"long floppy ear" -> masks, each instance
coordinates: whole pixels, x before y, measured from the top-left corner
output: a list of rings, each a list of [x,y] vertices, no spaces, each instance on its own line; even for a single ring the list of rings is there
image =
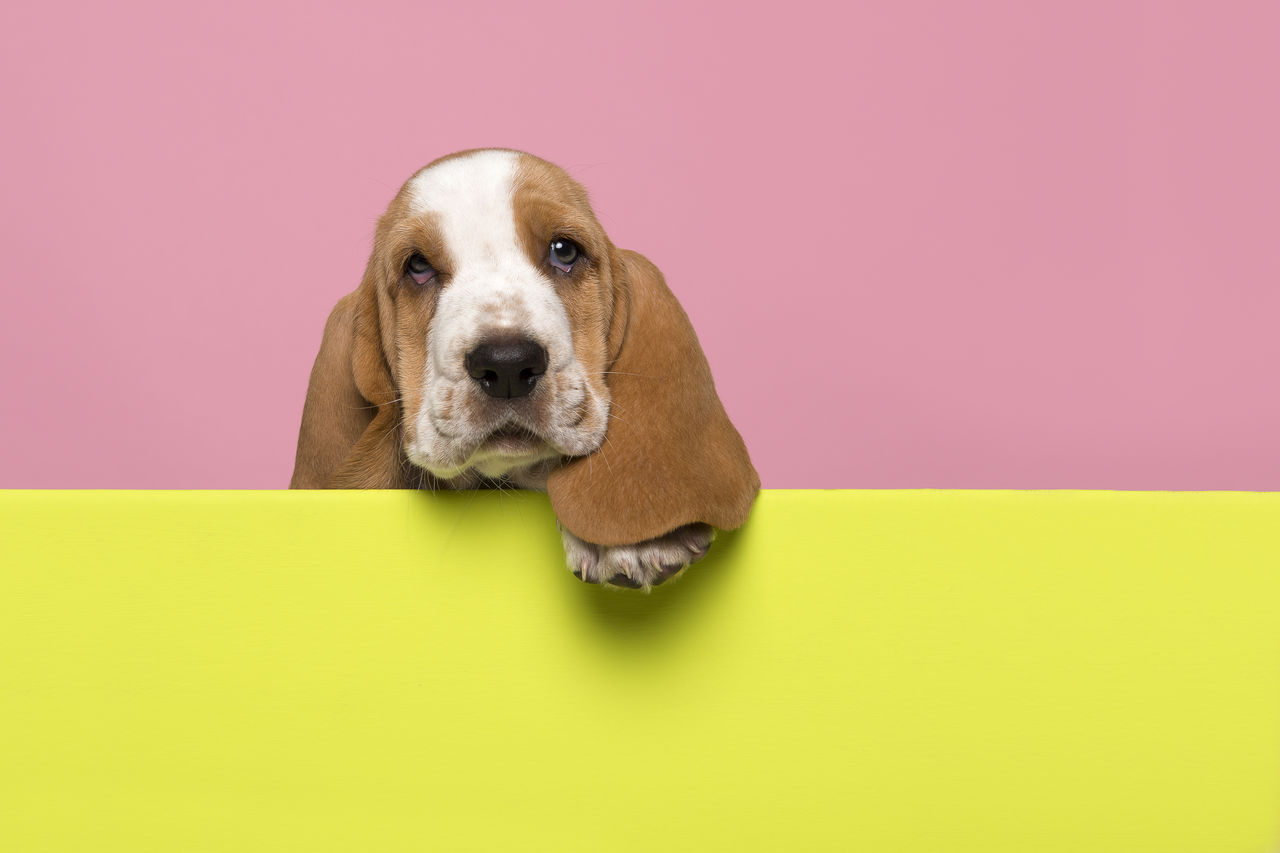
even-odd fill
[[[547,489],[559,522],[582,540],[602,545],[631,544],[660,536],[688,523],[703,522],[726,530],[744,523],[761,484],[741,437],[731,423],[715,391],[710,369],[689,319],[666,284],[659,270],[639,253],[618,250],[613,265],[615,311],[609,342],[614,361],[606,375],[612,398],[610,423],[604,445],[595,453],[571,461],[550,473]]]
[[[360,288],[340,300],[330,315],[311,375],[303,415],[291,488],[403,488],[411,486],[400,446],[400,410],[386,355],[382,330],[390,318],[383,318],[377,297],[375,259],[371,259]]]

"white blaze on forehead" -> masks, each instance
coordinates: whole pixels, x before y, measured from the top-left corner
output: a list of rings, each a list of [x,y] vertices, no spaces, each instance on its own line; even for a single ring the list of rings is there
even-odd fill
[[[451,159],[427,169],[412,179],[409,186],[412,209],[416,213],[433,212],[440,218],[445,240],[459,267],[478,254],[491,253],[498,247],[515,246],[516,240],[512,204],[514,176],[519,154],[506,151],[481,151]]]

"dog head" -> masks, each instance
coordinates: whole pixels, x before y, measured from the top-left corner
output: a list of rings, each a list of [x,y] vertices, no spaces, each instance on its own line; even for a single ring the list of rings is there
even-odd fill
[[[696,521],[732,528],[742,523],[759,485],[740,437],[724,413],[693,329],[655,267],[638,254],[615,248],[600,225],[581,186],[558,167],[530,155],[486,148],[434,161],[407,181],[380,220],[363,282],[333,312],[311,380],[293,485],[376,488],[435,485],[469,488],[494,480],[547,489],[561,523],[585,540],[606,544],[639,541]]]

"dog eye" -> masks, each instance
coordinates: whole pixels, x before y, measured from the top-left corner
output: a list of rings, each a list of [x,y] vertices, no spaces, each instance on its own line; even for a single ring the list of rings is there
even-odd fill
[[[425,284],[436,276],[436,271],[426,259],[419,253],[414,253],[406,263],[406,271],[415,282],[420,285]]]
[[[580,258],[580,248],[573,242],[563,238],[557,238],[552,240],[550,245],[549,260],[552,265],[564,272],[569,272],[574,263]]]

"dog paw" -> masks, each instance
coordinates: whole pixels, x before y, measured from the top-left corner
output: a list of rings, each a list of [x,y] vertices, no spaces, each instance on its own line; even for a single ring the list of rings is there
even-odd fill
[[[581,540],[564,528],[560,528],[569,567],[574,575],[585,582],[648,590],[678,575],[688,566],[706,555],[715,534],[714,529],[706,524],[696,523],[683,526],[662,536],[632,545],[602,546]]]

